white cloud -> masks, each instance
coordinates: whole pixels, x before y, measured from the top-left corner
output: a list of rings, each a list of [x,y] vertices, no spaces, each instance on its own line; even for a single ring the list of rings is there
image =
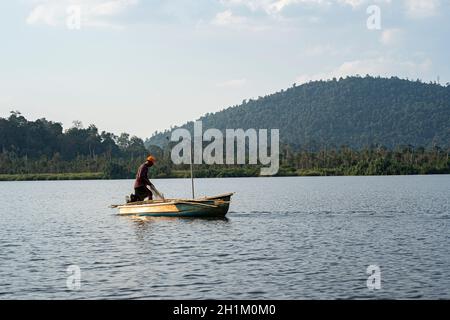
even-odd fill
[[[383,45],[390,46],[397,44],[402,41],[403,34],[402,30],[397,28],[393,28],[391,29],[387,29],[382,32],[380,39],[380,41]]]
[[[232,79],[234,80],[230,80],[219,83],[215,86],[223,88],[225,87],[227,88],[234,87],[232,88],[243,87],[247,82],[247,80],[245,79]]]
[[[34,2],[34,6],[27,18],[26,22],[31,25],[40,24],[44,24],[50,26],[64,26],[68,17],[67,9],[77,5],[81,10],[82,27],[103,26],[117,27],[108,20],[115,16],[118,16],[129,8],[138,4],[139,0],[39,0]]]
[[[270,15],[276,14],[282,11],[286,7],[290,5],[303,3],[304,4],[319,4],[328,5],[330,2],[330,0],[221,0],[221,3],[225,6],[229,7],[234,6],[244,6],[253,11],[262,11]]]
[[[349,6],[355,9],[360,7],[365,4],[374,3],[385,3],[390,4],[393,0],[219,0],[225,6],[231,7],[232,6],[245,6],[253,11],[263,11],[270,15],[275,15],[279,13],[287,7],[293,5],[315,5],[321,7],[328,7],[334,5],[338,5]]]
[[[297,77],[296,82],[300,84],[310,81],[321,80],[357,75],[363,76],[368,74],[374,76],[382,76],[386,77],[393,76],[405,77],[414,79],[418,78],[422,78],[429,72],[433,62],[429,59],[425,59],[420,61],[405,60],[401,60],[388,57],[378,57],[380,58],[357,60],[345,62],[338,67],[328,72],[324,72],[310,75],[304,74]]]
[[[247,18],[234,15],[232,11],[230,10],[225,10],[225,11],[217,13],[215,17],[212,21],[211,23],[218,26],[238,26],[244,24]]]
[[[58,7],[54,5],[44,4],[40,4],[36,6],[35,6],[27,18],[26,21],[28,24],[32,24],[43,23],[48,25],[53,26],[57,25],[57,21],[56,17],[57,15]]]
[[[264,31],[270,29],[270,25],[267,24],[261,21],[254,20],[247,17],[235,15],[229,8],[227,10],[217,13],[214,18],[210,22],[211,24],[218,27],[224,27],[237,30],[244,30],[254,32]],[[197,23],[197,27],[199,26]]]
[[[348,5],[352,7],[352,8],[356,8],[360,6],[365,2],[367,1],[363,0],[338,0],[339,3]]]
[[[392,0],[337,0],[337,3],[350,6],[353,8],[358,8],[363,6],[363,5],[367,6],[375,4],[391,4],[392,2]]]
[[[281,11],[286,7],[290,5],[299,4],[313,4],[318,5],[327,6],[331,3],[330,2],[329,0],[274,0],[276,1],[271,1],[271,2],[266,11],[271,12],[275,12],[277,13]]]
[[[412,18],[426,18],[431,17],[437,14],[440,6],[440,0],[404,0],[407,11],[407,15]]]

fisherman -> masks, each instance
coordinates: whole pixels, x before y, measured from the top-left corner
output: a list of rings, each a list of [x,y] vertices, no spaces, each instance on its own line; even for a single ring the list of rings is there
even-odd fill
[[[134,184],[135,194],[134,201],[143,201],[147,198],[152,201],[153,195],[151,190],[149,188],[155,189],[153,185],[148,178],[148,168],[152,167],[156,161],[156,160],[153,156],[149,155],[146,160],[146,162],[141,165],[138,170],[136,175],[136,179]]]

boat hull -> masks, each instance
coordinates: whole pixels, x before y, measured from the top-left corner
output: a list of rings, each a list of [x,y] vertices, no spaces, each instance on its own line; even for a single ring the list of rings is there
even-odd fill
[[[118,206],[119,210],[119,215],[123,215],[143,217],[224,217],[228,212],[232,194],[228,194],[219,196],[193,200],[174,199],[163,201],[149,201],[135,204],[131,203],[126,205]]]

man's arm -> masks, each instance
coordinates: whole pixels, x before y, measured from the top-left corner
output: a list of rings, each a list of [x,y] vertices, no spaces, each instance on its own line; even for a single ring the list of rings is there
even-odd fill
[[[141,179],[145,184],[146,185],[153,187],[153,185],[148,178],[148,169],[146,166],[141,172],[140,177]]]
[[[145,180],[145,184],[151,187],[155,187],[153,185],[148,178],[148,176]]]

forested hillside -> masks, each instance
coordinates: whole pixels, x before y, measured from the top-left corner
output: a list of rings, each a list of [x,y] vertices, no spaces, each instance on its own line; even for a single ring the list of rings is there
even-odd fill
[[[201,118],[205,129],[213,127],[219,129],[234,128],[279,128],[281,137],[280,166],[279,175],[384,175],[407,174],[450,174],[450,86],[409,81],[396,78],[351,77],[346,79],[312,82],[254,100],[245,101],[241,104]],[[144,144],[142,139],[123,133],[119,135],[99,130],[94,124],[86,127],[75,121],[72,127],[64,130],[61,124],[44,118],[33,121],[27,120],[20,112],[14,111],[6,118],[0,118],[0,180],[87,179],[133,178],[137,169],[149,152],[157,157],[157,163],[150,171],[151,177],[184,177],[189,175],[189,165],[173,165],[170,156],[170,148],[158,148],[168,143],[169,131],[156,134]],[[259,166],[249,165],[211,166],[201,165],[196,167],[196,177],[254,176],[259,174]],[[183,126],[192,129],[193,121]]]
[[[75,121],[73,126],[64,131],[61,124],[42,118],[35,121],[29,121],[19,112],[15,111],[7,118],[0,118],[0,174],[57,173],[97,173],[93,177],[98,178],[100,173],[107,178],[126,177],[133,178],[137,166],[142,163],[150,151],[145,148],[143,139],[123,133],[119,136],[104,131],[100,132],[94,124],[84,128],[81,122]],[[160,165],[157,170],[165,170],[166,166]],[[80,177],[89,177],[89,175],[84,175]]]
[[[253,100],[244,101],[241,105],[234,106],[213,114],[207,114],[201,118],[204,128],[214,127],[222,130],[226,128],[279,128],[282,142],[297,149],[316,150],[332,147],[349,146],[355,149],[377,145],[381,145],[391,149],[401,145],[429,147],[434,146],[448,147],[450,142],[450,86],[423,83],[419,81],[410,81],[397,78],[376,78],[368,77],[349,77],[344,79],[312,82],[285,90]],[[164,145],[171,132],[155,133],[155,135],[146,141],[146,145]],[[181,127],[192,128],[192,122]]]

